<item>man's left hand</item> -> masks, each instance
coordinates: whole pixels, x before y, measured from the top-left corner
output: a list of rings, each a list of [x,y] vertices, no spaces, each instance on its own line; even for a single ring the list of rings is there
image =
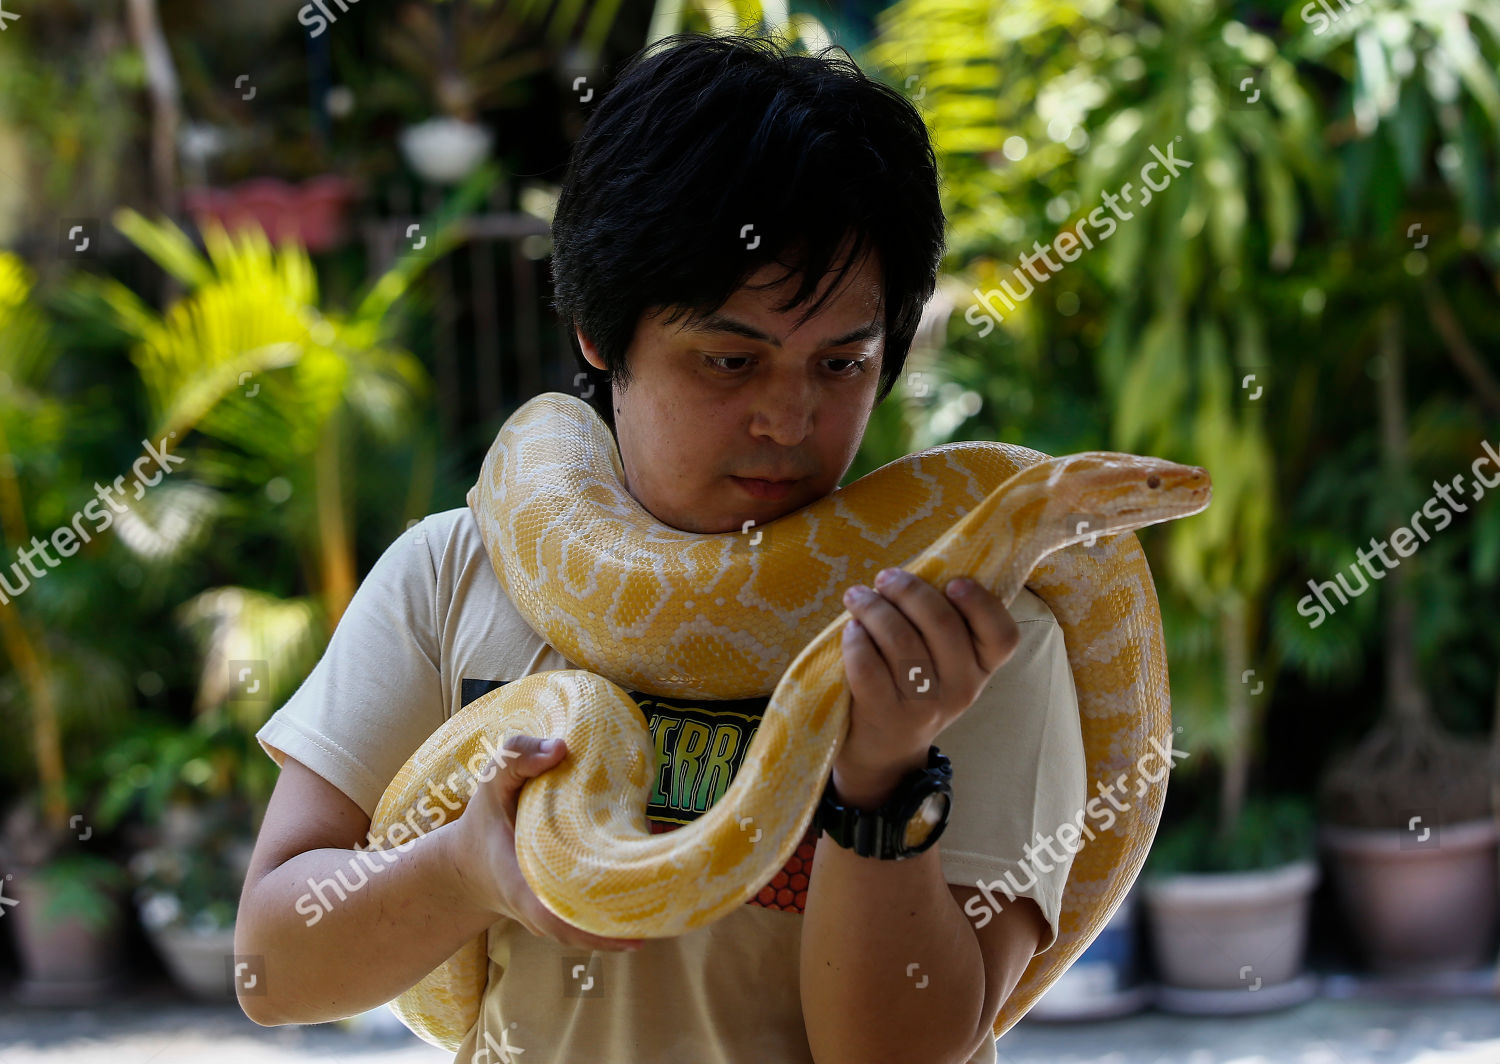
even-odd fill
[[[874,591],[858,584],[845,593],[844,604],[853,617],[843,631],[843,655],[852,697],[848,735],[833,764],[834,787],[845,804],[870,810],[883,803],[906,773],[925,766],[932,740],[974,703],[995,671],[1009,659],[1019,642],[1019,627],[998,597],[967,577],[950,581],[948,595],[900,568],[877,573]]]

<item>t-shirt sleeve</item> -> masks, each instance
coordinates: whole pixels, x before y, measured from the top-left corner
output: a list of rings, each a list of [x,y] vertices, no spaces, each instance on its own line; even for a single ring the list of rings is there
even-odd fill
[[[408,529],[388,547],[358,587],[320,660],[296,691],[256,734],[261,745],[279,766],[288,755],[326,779],[372,816],[380,797],[401,766],[444,719],[436,613],[436,573],[424,521]]]
[[[1015,898],[1028,897],[1037,903],[1050,928],[1036,952],[1045,952],[1057,939],[1062,895],[1074,854],[1056,840],[1059,826],[1077,822],[1087,798],[1087,773],[1078,703],[1061,627],[1041,599],[1023,591],[1031,599],[1011,605],[1020,630],[1020,642],[1011,658],[995,672],[975,703],[937,739],[937,745],[953,761],[953,803],[949,822],[938,844],[946,882],[978,888],[983,893],[967,902],[967,915],[983,923]]]

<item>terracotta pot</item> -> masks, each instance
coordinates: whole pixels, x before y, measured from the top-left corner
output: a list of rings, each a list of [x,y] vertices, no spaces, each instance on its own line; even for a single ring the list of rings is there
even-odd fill
[[[1302,968],[1311,895],[1319,879],[1318,866],[1310,860],[1263,871],[1180,875],[1150,879],[1143,885],[1152,941],[1160,977],[1169,985],[1195,990],[1257,991],[1293,981]],[[1268,993],[1260,999],[1268,1002],[1276,997]]]
[[[112,912],[108,926],[97,930],[75,916],[64,916],[55,922],[42,918],[48,899],[47,890],[28,877],[15,876],[8,885],[10,895],[18,903],[8,909],[22,968],[22,979],[15,993],[21,1002],[36,1005],[67,1005],[92,1003],[111,996],[118,972],[119,944],[122,906],[111,898]]]
[[[1433,827],[1425,834],[1416,829],[1360,829],[1323,825],[1319,841],[1330,857],[1331,875],[1358,943],[1372,970],[1389,973],[1420,974],[1477,967],[1493,959],[1495,934],[1500,912],[1500,887],[1497,883],[1497,855],[1500,833],[1491,819]]]

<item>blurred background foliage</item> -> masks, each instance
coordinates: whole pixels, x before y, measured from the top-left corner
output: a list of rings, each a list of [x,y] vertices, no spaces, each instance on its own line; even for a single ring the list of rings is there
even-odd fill
[[[155,22],[62,0],[0,39],[0,248],[0,524],[6,565],[31,535],[63,525],[152,440],[173,433],[186,465],[0,614],[0,716],[28,742],[0,746],[0,802],[31,798],[53,818],[88,807],[106,824],[161,821],[170,807],[242,801],[242,825],[257,817],[275,773],[252,733],[310,670],[363,572],[412,518],[458,504],[473,475],[433,407],[433,293],[472,216],[548,200],[586,113],[575,90],[654,38],[680,29],[777,31],[812,51],[833,40],[920,107],[934,136],[950,229],[942,280],[902,383],[874,417],[849,480],[913,450],[957,439],[1006,439],[1056,454],[1103,448],[1153,453],[1209,468],[1216,500],[1205,514],[1141,533],[1158,580],[1184,761],[1170,811],[1189,822],[1174,850],[1253,864],[1280,860],[1300,814],[1326,764],[1392,709],[1390,662],[1408,660],[1437,721],[1461,735],[1484,736],[1498,705],[1500,508],[1487,496],[1373,589],[1313,628],[1298,608],[1310,580],[1326,581],[1500,439],[1500,201],[1500,14],[1491,0],[1373,0],[1331,20],[1315,5],[1189,0],[903,0],[891,5],[485,3],[366,0],[318,38],[297,24],[298,3],[130,4]],[[358,188],[353,230],[384,220],[376,192],[419,187],[396,145],[402,126],[437,114],[480,123],[496,133],[495,165],[440,198],[425,247],[380,262],[364,240],[317,251],[190,223],[157,171],[141,165],[168,122],[181,185],[341,174]],[[97,218],[106,259],[82,262],[58,253],[67,220]],[[1142,186],[1154,150],[1182,162],[1165,185]],[[152,42],[165,45],[178,96],[169,108]],[[262,688],[231,672],[244,660],[268,664]],[[1049,264],[1061,237],[1095,245]],[[490,433],[524,395],[486,413]],[[253,98],[235,79],[253,69]]]
[[[1091,448],[1138,450],[1205,465],[1214,477],[1215,503],[1202,515],[1141,534],[1153,558],[1168,639],[1174,708],[1193,756],[1179,770],[1210,803],[1173,802],[1217,823],[1219,841],[1251,832],[1240,821],[1247,802],[1279,790],[1307,795],[1329,755],[1364,731],[1382,708],[1382,664],[1409,652],[1442,721],[1466,735],[1482,734],[1499,699],[1495,628],[1471,620],[1493,614],[1500,508],[1487,499],[1397,569],[1414,599],[1415,620],[1389,645],[1390,588],[1358,598],[1315,628],[1296,610],[1310,579],[1326,581],[1432,494],[1426,484],[1467,470],[1500,431],[1494,375],[1500,320],[1483,309],[1495,301],[1500,232],[1496,210],[1500,36],[1492,3],[1365,4],[1332,23],[1317,7],[1176,1],[1064,3],[901,0],[883,12],[871,53],[924,111],[935,138],[952,232],[945,282],[952,311],[944,344],[922,382],[928,426],[894,442],[1004,437],[1056,453]],[[1393,468],[1382,456],[1379,384],[1398,334],[1410,460]],[[1107,203],[1116,221],[1073,265],[1035,260]],[[1161,167],[1148,203],[1141,175],[1154,149],[1190,163],[1163,189]],[[1247,824],[1287,820],[1282,806],[1261,806]],[[1189,843],[1177,848],[1217,867],[1214,850]],[[1273,698],[1296,725],[1266,719]]]

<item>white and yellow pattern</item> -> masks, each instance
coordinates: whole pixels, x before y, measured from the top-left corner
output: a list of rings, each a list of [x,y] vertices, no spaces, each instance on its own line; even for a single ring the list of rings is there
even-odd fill
[[[1097,451],[1053,459],[1030,449],[994,442],[954,443],[906,457],[759,529],[719,534],[686,533],[661,524],[626,491],[615,439],[593,409],[577,397],[547,392],[522,406],[503,426],[468,497],[502,588],[531,627],[580,669],[533,674],[488,693],[445,722],[402,767],[377,806],[370,830],[378,838],[420,798],[427,780],[466,776],[484,735],[562,736],[570,753],[562,763],[524,787],[518,809],[517,856],[531,889],[553,912],[586,931],[612,937],[667,937],[707,924],[741,904],[785,864],[809,823],[847,726],[849,695],[842,659],[843,590],[885,567],[901,567],[939,587],[955,575],[975,578],[1009,605],[1024,584],[1045,601],[1063,629],[1078,698],[1090,781],[1128,776],[1154,740],[1170,746],[1169,692],[1158,604],[1145,556],[1131,530],[1198,512],[1210,503],[1209,477],[1203,469],[1145,457]],[[658,695],[729,699],[772,694],[756,736],[730,788],[702,817],[674,832],[651,834],[645,816],[654,758],[646,722],[625,687]],[[1156,829],[1167,784],[1164,773],[1076,854],[1064,894],[1058,943],[1033,961],[994,1024],[997,1037],[1013,1024],[1101,930],[1138,874]],[[481,935],[392,1004],[404,1023],[433,1044],[455,1050],[478,1016],[487,967]]]

